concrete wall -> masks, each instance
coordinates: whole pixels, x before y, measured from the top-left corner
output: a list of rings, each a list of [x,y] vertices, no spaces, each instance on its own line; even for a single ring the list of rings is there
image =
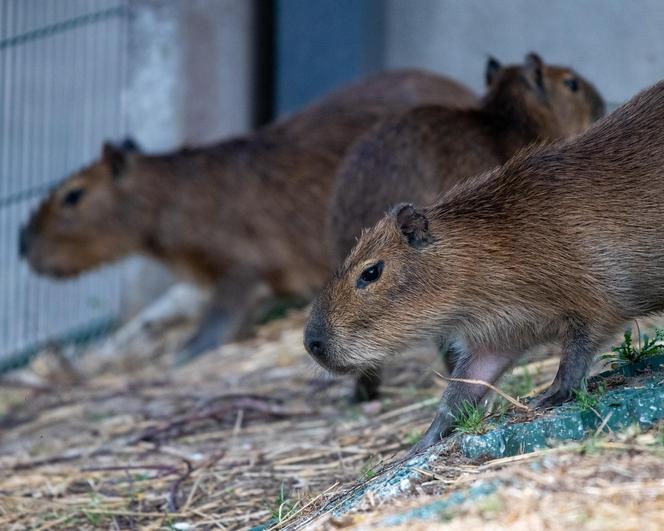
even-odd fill
[[[275,0],[274,67],[275,113],[288,113],[347,81],[379,68],[418,66],[456,77],[482,93],[485,62],[490,53],[503,62],[519,62],[528,51],[538,51],[546,61],[571,65],[596,84],[609,103],[618,103],[664,76],[664,39],[660,37],[664,22],[664,2],[658,0],[476,0]],[[150,151],[170,149],[186,143],[206,142],[249,129],[255,104],[255,11],[258,3],[246,0],[135,0],[133,6],[130,53],[130,85],[127,95],[129,128],[143,146]],[[128,290],[140,303],[164,288],[168,275],[137,265],[135,279]]]
[[[477,90],[482,91],[484,65],[488,54],[492,54],[503,62],[518,61],[530,50],[538,51],[546,61],[570,65],[594,82],[609,102],[620,102],[664,76],[664,2],[658,0],[479,0],[386,0],[384,63],[386,67],[411,66],[415,65],[451,75],[463,81]]]
[[[275,108],[278,115],[291,112],[324,94],[363,75],[380,69],[382,53],[382,19],[385,7],[383,0],[275,0],[275,53]]]
[[[252,127],[253,91],[253,2],[246,0],[137,0],[132,2],[129,50],[129,83],[125,94],[130,133],[148,153],[175,149],[185,144],[198,145],[245,132]],[[152,300],[175,280],[165,268],[148,260],[135,258],[131,262],[127,281],[125,313],[132,314]]]
[[[251,127],[253,94],[252,31],[253,2],[242,0],[139,0],[132,3],[132,18],[130,30],[130,70],[127,102],[130,130],[147,150],[157,151],[175,148],[187,142],[197,144],[244,132]]]

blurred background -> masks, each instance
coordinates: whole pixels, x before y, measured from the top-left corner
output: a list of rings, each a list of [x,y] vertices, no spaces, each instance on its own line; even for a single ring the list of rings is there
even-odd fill
[[[664,3],[657,0],[587,0],[583,2],[564,0],[99,0],[0,0],[0,373],[25,362],[47,342],[80,342],[103,334],[148,303],[173,282],[171,275],[157,265],[135,258],[64,283],[36,277],[18,258],[17,230],[51,185],[97,157],[103,140],[120,140],[129,134],[148,152],[166,151],[187,144],[199,144],[242,133],[291,112],[328,91],[368,73],[399,67],[419,67],[455,77],[482,94],[485,64],[489,53],[502,62],[518,62],[530,50],[540,53],[546,62],[571,65],[595,84],[610,104],[617,105],[664,74]]]

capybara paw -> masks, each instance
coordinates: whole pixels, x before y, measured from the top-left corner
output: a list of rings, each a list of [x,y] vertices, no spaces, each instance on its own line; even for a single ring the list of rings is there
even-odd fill
[[[219,341],[212,337],[197,335],[188,340],[175,357],[174,361],[176,365],[182,365],[219,346]]]
[[[431,434],[427,432],[423,435],[421,439],[410,448],[406,457],[412,457],[420,453],[434,445],[438,443],[442,440],[439,434],[433,433]]]
[[[532,407],[536,409],[547,409],[559,406],[566,402],[570,401],[573,397],[573,394],[571,390],[563,390],[559,389],[554,391],[547,391],[535,398],[531,404]]]

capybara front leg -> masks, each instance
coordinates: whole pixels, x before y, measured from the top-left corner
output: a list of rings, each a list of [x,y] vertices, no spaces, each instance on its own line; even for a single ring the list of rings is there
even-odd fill
[[[258,294],[263,286],[256,276],[247,273],[226,275],[219,283],[214,292],[211,300],[196,331],[186,342],[176,358],[176,363],[183,363],[190,360],[227,342],[235,340],[239,334],[249,328],[248,320],[254,316],[255,310],[260,301]]]
[[[484,385],[466,383],[458,381],[451,381],[443,394],[435,417],[431,425],[417,444],[411,449],[410,454],[416,453],[437,443],[453,431],[456,419],[460,410],[465,404],[478,405],[490,389]],[[451,377],[456,379],[473,380],[479,380],[489,383],[494,383],[511,364],[514,358],[510,355],[482,349],[471,353],[457,352],[457,360]]]
[[[563,350],[557,374],[551,386],[541,395],[535,399],[533,406],[537,408],[548,408],[557,406],[573,398],[574,391],[579,390],[585,387],[585,380],[591,366],[594,355],[597,349],[597,342],[592,339],[585,326],[574,323],[568,330],[563,343]]]

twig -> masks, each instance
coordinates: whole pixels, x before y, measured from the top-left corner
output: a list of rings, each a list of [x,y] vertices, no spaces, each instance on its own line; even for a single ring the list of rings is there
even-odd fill
[[[334,484],[329,487],[324,491],[308,502],[299,509],[287,517],[268,529],[268,530],[275,529],[294,519],[298,515],[303,512],[306,508],[310,506],[330,491],[339,485],[339,482],[335,482]]]
[[[596,431],[594,435],[594,437],[598,437],[596,436],[601,433],[613,414],[612,410],[602,421],[600,425]]]
[[[24,470],[40,466],[49,465],[76,460],[84,457],[89,458],[103,455],[107,455],[111,453],[110,448],[99,448],[91,453],[77,452],[73,452],[69,454],[63,454],[41,459],[36,459],[31,461],[13,464],[12,470],[16,471],[20,470]]]
[[[269,416],[282,417],[311,414],[313,410],[292,410],[276,404],[272,404],[266,399],[258,400],[254,398],[241,398],[206,412],[185,415],[175,419],[162,426],[158,427],[149,428],[129,441],[129,444],[135,444],[142,441],[149,440],[153,440],[160,435],[195,422],[213,419],[218,421],[219,418],[239,410],[248,410],[262,413]],[[181,435],[181,433],[177,433],[175,436]]]
[[[180,475],[172,484],[169,490],[167,499],[170,512],[177,512],[179,509],[177,499],[178,490],[181,483],[188,478],[191,474],[193,470],[191,463],[187,460],[183,460],[186,465],[187,469],[184,474]]]
[[[145,469],[146,470],[160,470],[169,473],[177,473],[178,471],[175,466],[155,464],[146,464],[144,465],[128,465],[106,466],[84,467],[79,470],[82,472],[93,472],[114,471],[137,470]]]
[[[34,383],[26,382],[18,380],[12,379],[4,378],[0,380],[0,387],[5,388],[12,387],[10,388],[28,389],[35,392],[44,393],[52,392],[56,389],[53,386],[45,384]]]
[[[532,411],[532,408],[520,402],[486,381],[474,379],[466,379],[447,377],[432,369],[432,370],[437,376],[446,381],[458,382],[463,383],[477,385],[482,385],[492,390],[516,407],[525,411]]]

